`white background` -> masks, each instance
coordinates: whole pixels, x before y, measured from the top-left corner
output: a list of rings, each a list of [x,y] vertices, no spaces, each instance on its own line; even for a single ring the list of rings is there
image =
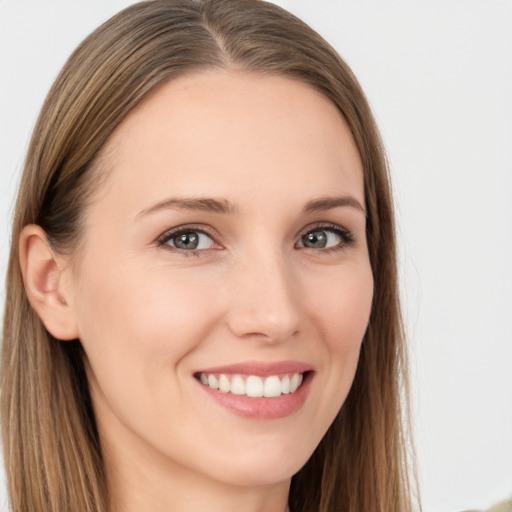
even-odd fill
[[[302,17],[332,43],[355,71],[370,99],[388,150],[397,200],[404,305],[411,348],[417,451],[424,508],[428,512],[445,512],[484,507],[512,494],[512,1],[508,0],[315,0],[285,0],[276,2]],[[9,243],[9,227],[16,187],[29,134],[45,94],[67,56],[82,38],[102,21],[131,2],[120,0],[0,0],[0,274],[4,276]],[[7,510],[3,488],[0,492],[0,506]]]

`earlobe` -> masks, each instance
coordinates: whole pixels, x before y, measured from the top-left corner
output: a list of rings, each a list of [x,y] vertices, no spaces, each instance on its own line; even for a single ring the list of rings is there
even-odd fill
[[[39,225],[27,225],[22,230],[19,241],[20,264],[28,300],[44,324],[47,330],[56,338],[62,340],[72,340],[78,337],[75,315],[70,298],[69,281],[64,274],[71,272],[66,263],[65,258],[57,254],[51,247],[45,232]]]

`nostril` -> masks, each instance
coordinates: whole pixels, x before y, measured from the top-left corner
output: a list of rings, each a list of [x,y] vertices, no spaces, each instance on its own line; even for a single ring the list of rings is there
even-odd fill
[[[256,260],[254,255],[250,262],[246,261],[235,276],[238,284],[236,292],[231,295],[227,317],[231,331],[240,338],[259,338],[271,343],[292,337],[299,329],[301,315],[299,294],[296,293],[297,280],[290,273],[290,265],[285,261],[275,261],[275,254],[271,256],[259,252],[260,258]],[[270,257],[274,259],[269,261]]]
[[[265,313],[264,311],[253,308],[244,310],[238,307],[236,311],[231,311],[228,321],[231,330],[238,338],[259,338],[263,341],[274,343],[294,337],[299,333],[299,316],[295,314],[282,314],[278,315],[273,312]]]

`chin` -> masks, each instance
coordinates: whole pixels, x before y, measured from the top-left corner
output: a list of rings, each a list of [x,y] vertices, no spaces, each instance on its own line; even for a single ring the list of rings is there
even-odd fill
[[[297,452],[296,446],[285,450],[276,449],[275,446],[267,450],[261,450],[257,457],[252,457],[249,454],[241,452],[237,459],[230,458],[231,460],[222,465],[218,465],[214,477],[228,484],[244,487],[253,487],[273,485],[289,480],[306,464],[312,452]]]

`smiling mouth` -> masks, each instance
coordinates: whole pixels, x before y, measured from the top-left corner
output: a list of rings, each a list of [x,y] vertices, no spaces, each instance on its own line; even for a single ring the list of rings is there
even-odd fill
[[[274,398],[283,395],[288,395],[293,394],[300,388],[303,381],[309,372],[299,373],[293,373],[278,375],[269,375],[265,377],[261,377],[256,375],[248,375],[217,373],[209,373],[201,372],[200,374],[196,374],[196,378],[205,386],[214,390],[218,390],[222,393],[245,396],[251,398]]]

